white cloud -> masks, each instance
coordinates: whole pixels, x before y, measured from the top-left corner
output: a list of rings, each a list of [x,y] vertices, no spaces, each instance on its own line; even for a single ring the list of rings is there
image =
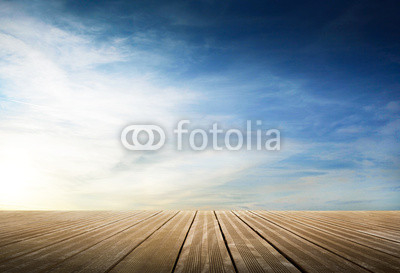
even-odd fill
[[[346,127],[340,128],[337,130],[337,133],[343,134],[341,133],[348,134],[355,134],[364,132],[366,130],[363,127],[359,126],[350,126]]]
[[[385,186],[392,186],[394,179],[387,179],[394,173],[376,166],[380,164],[398,164],[398,149],[392,135],[398,131],[398,121],[394,120],[381,127],[382,138],[366,137],[347,143],[316,142],[319,138],[303,139],[301,143],[284,137],[281,152],[203,152],[175,151],[170,143],[157,153],[135,153],[124,150],[119,141],[119,135],[123,127],[134,122],[155,122],[170,130],[180,118],[192,119],[192,125],[207,128],[215,121],[221,126],[240,128],[245,124],[237,107],[243,100],[260,99],[242,96],[233,101],[232,96],[248,90],[271,89],[268,95],[253,93],[271,101],[260,113],[279,110],[268,122],[278,122],[281,109],[297,109],[299,114],[310,105],[327,106],[331,104],[348,107],[348,102],[314,97],[303,90],[302,85],[267,74],[254,80],[257,69],[252,68],[229,71],[223,75],[214,73],[182,83],[163,82],[167,77],[158,67],[178,67],[182,61],[173,59],[173,53],[180,49],[186,57],[194,53],[183,42],[168,38],[161,40],[153,33],[136,33],[134,37],[118,37],[106,40],[101,40],[102,26],[95,29],[71,18],[62,17],[64,28],[30,15],[22,6],[8,2],[0,4],[0,177],[1,184],[0,208],[95,209],[164,208],[232,208],[239,204],[246,207],[280,204],[292,208],[297,204],[305,206],[324,202],[325,191],[331,190],[330,198],[337,199],[357,181],[377,181]],[[302,166],[302,158],[290,164],[282,161],[297,153],[315,161],[352,162],[364,170],[357,172],[347,169],[320,170]],[[306,123],[321,129],[324,121],[319,115],[308,115],[305,119],[282,121],[281,127],[291,134],[303,131]],[[366,106],[365,111],[378,113],[380,119],[387,121],[398,109],[398,101],[388,103],[386,109]],[[351,125],[361,120],[350,116],[343,123],[338,133],[364,134],[369,128]],[[254,183],[250,186],[229,187],[240,179],[241,184]],[[219,111],[227,100],[231,111]],[[153,44],[157,47],[150,50],[143,49]],[[165,48],[156,48],[165,41]],[[281,196],[290,191],[297,193]]]
[[[392,101],[388,103],[386,107],[386,109],[392,112],[396,112],[400,111],[400,101]]]
[[[97,64],[111,63],[123,60],[124,51],[114,45],[105,44],[99,47],[88,37],[63,30],[34,18],[21,14],[11,20],[12,8],[8,7],[7,14],[2,14],[0,25],[0,50],[2,65],[0,76],[2,80],[1,119],[0,148],[15,151],[15,156],[28,160],[27,165],[34,167],[36,178],[32,182],[32,176],[22,177],[8,173],[6,178],[3,172],[1,180],[6,184],[16,179],[29,181],[33,188],[27,187],[21,189],[20,194],[28,194],[31,198],[19,201],[23,202],[12,207],[31,206],[35,208],[73,208],[75,201],[72,192],[84,184],[85,179],[102,177],[110,174],[110,169],[119,162],[123,152],[118,141],[118,135],[122,127],[131,121],[156,121],[168,124],[175,120],[174,109],[183,107],[199,98],[195,93],[170,87],[162,88],[155,86],[146,75],[109,75],[96,69]],[[26,168],[17,160],[12,160],[13,168],[25,172]],[[1,153],[1,161],[9,161],[10,153]],[[59,206],[51,201],[55,195],[63,201]],[[5,185],[3,189],[5,194],[12,188]],[[21,184],[28,181],[16,181]]]
[[[201,103],[204,98],[197,92],[172,86],[160,87],[155,78],[156,72],[145,70],[139,73],[137,68],[131,72],[128,67],[138,58],[149,58],[150,62],[158,61],[165,62],[166,56],[155,56],[153,51],[145,53],[128,47],[123,38],[97,43],[92,35],[85,34],[84,26],[79,25],[79,33],[65,30],[20,12],[11,4],[3,4],[4,9],[0,21],[0,53],[1,63],[0,76],[2,80],[1,101],[0,149],[7,152],[0,153],[0,162],[8,162],[9,172],[0,173],[4,195],[0,201],[0,208],[45,208],[60,209],[89,208],[93,209],[118,208],[168,207],[188,199],[194,189],[199,190],[227,183],[242,171],[262,163],[281,159],[285,153],[270,157],[260,154],[209,152],[198,153],[176,152],[168,146],[155,155],[134,154],[124,150],[119,142],[119,134],[124,126],[133,122],[155,122],[167,127],[175,125],[177,120],[190,113],[192,118],[199,118],[199,125],[215,119],[233,122],[236,116],[204,116],[190,109],[191,105]],[[121,64],[128,64],[110,72],[98,67],[103,64]],[[7,186],[10,180],[19,187]],[[12,200],[3,197],[12,193]],[[25,176],[20,176],[17,170],[24,172]],[[141,158],[146,158],[146,163],[141,163]]]

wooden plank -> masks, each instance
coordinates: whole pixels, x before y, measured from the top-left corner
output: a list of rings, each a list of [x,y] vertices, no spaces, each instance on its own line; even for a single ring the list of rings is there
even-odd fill
[[[400,263],[399,259],[392,256],[358,244],[343,239],[323,231],[314,229],[300,224],[288,219],[283,220],[277,216],[266,212],[259,212],[260,217],[293,233],[309,241],[358,265],[368,270],[376,272],[393,272],[400,271]]]
[[[232,212],[218,211],[216,214],[231,253],[237,268],[239,272],[301,272],[283,256],[267,242],[236,217]]]
[[[282,253],[293,263],[306,272],[369,272],[361,267],[338,256],[302,238],[249,212],[237,211],[235,214],[257,232],[261,236]]]
[[[167,273],[172,272],[173,269],[186,236],[195,216],[195,212],[190,211],[180,213],[170,221],[163,226],[119,262],[110,272],[152,272]],[[149,257],[153,257],[150,260]]]
[[[130,221],[129,219],[139,215],[144,212],[132,212],[134,213],[122,214],[124,215],[117,214],[112,218],[100,219],[92,223],[63,230],[60,230],[56,232],[52,232],[44,233],[39,236],[29,239],[28,239],[1,247],[0,248],[0,263],[15,257],[21,256],[25,254],[30,253],[54,244],[61,242],[79,235],[82,235],[89,232],[94,231],[107,226],[116,224],[118,222],[124,220]]]
[[[69,220],[69,216],[65,222],[61,224],[55,223],[48,223],[42,227],[38,227],[33,230],[25,231],[26,230],[16,232],[16,234],[13,234],[0,239],[0,248],[10,244],[15,243],[22,241],[40,237],[44,235],[48,235],[54,233],[66,231],[70,229],[76,229],[80,227],[87,228],[94,224],[101,223],[107,221],[112,221],[121,218],[128,217],[133,213],[102,213],[98,215],[90,217],[85,217],[86,213],[80,213],[80,217],[76,219]]]
[[[56,232],[58,230],[72,228],[77,225],[87,222],[86,223],[94,222],[101,219],[111,219],[118,215],[127,215],[130,213],[126,212],[125,213],[97,212],[96,214],[83,212],[74,212],[74,214],[63,215],[54,217],[53,221],[50,219],[48,220],[46,219],[35,225],[30,226],[30,228],[21,228],[10,231],[0,237],[0,246],[3,246],[12,243],[42,235],[48,233]],[[30,225],[25,223],[21,223],[16,226],[18,227],[22,226],[25,227]]]
[[[292,212],[295,214],[304,217],[317,220],[323,223],[328,223],[349,229],[359,231],[359,232],[371,235],[396,242],[400,242],[400,236],[391,230],[383,229],[379,227],[374,227],[374,225],[371,225],[354,222],[345,221],[338,219],[331,218],[322,216],[318,213],[297,211],[299,212]]]
[[[196,218],[185,242],[174,272],[235,272],[233,264],[226,247],[216,219],[215,214],[211,211],[201,211],[197,213]]]
[[[167,211],[159,214],[147,221],[145,221],[131,228],[126,229],[111,237],[109,237],[96,244],[80,252],[61,261],[56,265],[51,268],[51,272],[106,272],[116,264],[122,258],[128,254],[135,248],[142,243],[152,234],[166,223],[176,216],[177,212],[173,211]]]
[[[112,224],[85,233],[51,245],[42,249],[20,256],[10,260],[5,263],[0,264],[0,272],[40,272],[48,270],[57,265],[63,261],[88,249],[115,236],[119,238],[117,235],[125,234],[129,230],[137,230],[133,227],[139,226],[139,228],[144,226],[150,228],[153,224],[157,223],[158,218],[154,216],[158,213],[151,212],[147,212],[143,214]],[[109,250],[108,248],[104,248],[104,251]]]
[[[302,224],[315,229],[324,231],[341,238],[372,248],[394,256],[400,258],[400,243],[389,241],[385,239],[368,234],[357,231],[359,230],[350,229],[348,228],[321,222],[313,219],[307,218],[302,217],[299,213],[290,213],[290,214],[282,212],[270,212],[286,219],[290,219],[300,224]]]
[[[377,228],[381,230],[390,230],[396,234],[400,234],[400,228],[396,223],[390,224],[385,224],[385,219],[391,217],[383,211],[379,214],[374,213],[375,217],[371,216],[371,212],[369,217],[365,212],[345,212],[327,211],[322,212],[311,212],[311,214],[317,215],[323,217],[337,220],[342,222],[355,223],[363,225],[367,225],[371,227]]]
[[[84,214],[87,217],[108,213],[110,213],[106,211],[47,211],[43,212],[19,212],[13,215],[9,214],[8,217],[0,217],[0,235],[3,229],[13,227],[15,230],[22,229],[32,228],[33,226],[46,224],[49,223],[60,222],[77,219],[81,218]]]
[[[399,220],[400,222],[400,217],[399,213],[392,212],[386,211],[350,211],[343,214],[344,215],[350,218],[350,222],[351,221],[355,219],[357,220],[384,226],[400,231],[400,227],[398,225]],[[340,217],[341,213],[342,212],[336,212],[335,215]]]
[[[65,212],[41,213],[25,212],[24,214],[20,213],[18,214],[18,218],[12,217],[0,224],[0,239],[7,237],[10,235],[39,229],[43,227],[51,225],[56,224],[66,223],[71,220],[70,217],[77,213],[75,212]],[[87,215],[88,218],[91,215]],[[77,215],[82,215],[81,213]]]
[[[186,212],[167,211],[163,212],[138,211],[128,212],[94,211],[0,211],[0,272],[176,272],[372,272],[400,272],[400,229],[397,224],[400,219],[400,212],[394,211],[335,212],[295,211],[277,212],[251,211]]]
[[[73,213],[70,211],[2,211],[2,214],[0,218],[0,230],[9,224],[13,225],[16,224],[20,223],[21,221],[27,223],[33,223],[46,219],[52,219],[53,217],[57,217],[57,215],[63,215]]]

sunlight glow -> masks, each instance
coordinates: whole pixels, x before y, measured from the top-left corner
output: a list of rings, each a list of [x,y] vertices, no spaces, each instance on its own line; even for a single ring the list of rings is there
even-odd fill
[[[0,205],[8,204],[15,205],[23,205],[29,196],[30,189],[34,182],[37,175],[34,167],[31,161],[24,151],[20,148],[10,146],[6,149],[1,151],[0,164]]]

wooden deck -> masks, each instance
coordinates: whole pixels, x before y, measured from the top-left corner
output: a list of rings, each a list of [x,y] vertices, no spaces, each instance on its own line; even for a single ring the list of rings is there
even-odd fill
[[[140,211],[119,212],[97,211],[68,211],[64,212],[54,211],[39,212],[0,211],[0,272],[177,272],[400,272],[400,212],[395,211],[375,212],[362,212],[244,211]]]

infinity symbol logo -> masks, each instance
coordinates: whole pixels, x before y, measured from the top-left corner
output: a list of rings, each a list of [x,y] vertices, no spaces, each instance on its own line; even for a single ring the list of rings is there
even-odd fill
[[[131,125],[124,128],[121,134],[121,141],[125,148],[132,150],[138,151],[153,150],[157,150],[161,148],[164,144],[166,138],[164,130],[160,127],[156,125]],[[146,143],[139,143],[139,133],[144,132],[147,134],[148,138]],[[159,142],[155,143],[156,138],[155,135],[155,131],[159,136]],[[127,139],[132,131],[131,144]]]

